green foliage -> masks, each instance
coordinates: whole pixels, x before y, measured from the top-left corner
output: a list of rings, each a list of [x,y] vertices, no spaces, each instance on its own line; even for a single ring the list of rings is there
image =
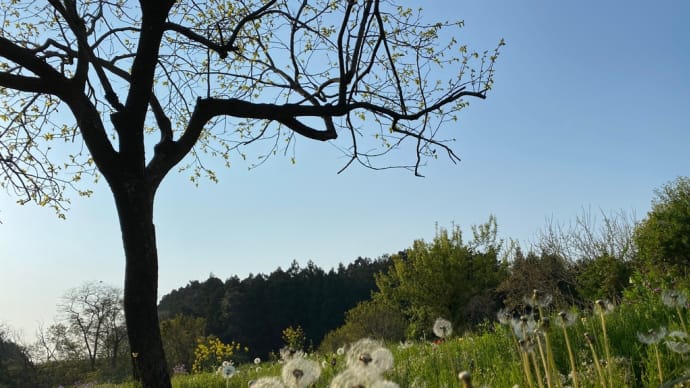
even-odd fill
[[[7,328],[0,324],[0,388],[20,386],[39,386],[37,374],[35,368],[30,359],[26,348],[11,340]]]
[[[690,265],[690,177],[679,177],[675,181],[667,183],[655,192],[656,196],[652,203],[652,209],[647,216],[635,230],[634,240],[638,248],[639,259],[638,264],[643,271],[660,280],[669,280],[676,277],[688,278]]]
[[[320,346],[320,350],[326,352],[328,351],[333,352],[338,348],[365,337],[395,342],[402,340],[404,338],[408,323],[401,311],[395,306],[386,303],[379,297],[366,301],[360,302],[353,308],[346,313],[346,317],[344,325],[328,333],[324,338]]]
[[[282,331],[282,337],[283,341],[288,348],[294,350],[300,351],[305,349],[306,341],[306,337],[304,332],[301,326],[297,325],[296,327],[290,326],[286,328]]]
[[[204,318],[195,318],[182,315],[178,315],[174,318],[161,321],[161,334],[167,362],[170,370],[177,366],[183,365],[188,371],[195,359],[194,351],[199,339],[203,337],[205,333],[206,322]]]
[[[240,344],[233,342],[225,344],[218,338],[214,336],[208,336],[197,340],[197,345],[194,351],[194,361],[192,367],[192,371],[196,373],[205,372],[215,372],[218,367],[225,361],[230,361],[235,353],[242,350]]]
[[[130,357],[119,357],[114,364],[111,360],[101,360],[97,361],[95,370],[91,369],[90,361],[84,360],[51,361],[35,365],[35,370],[39,377],[40,384],[35,385],[37,388],[43,385],[53,387],[60,385],[68,387],[73,386],[80,387],[88,382],[125,382],[132,378],[132,366],[130,361]]]
[[[576,287],[579,295],[582,299],[590,301],[601,299],[619,300],[622,295],[623,290],[628,286],[632,270],[630,263],[609,255],[603,255],[590,260],[584,260],[577,264],[576,271]]]
[[[287,327],[299,325],[304,330],[305,344],[318,344],[328,332],[344,324],[345,313],[359,302],[368,299],[375,288],[374,274],[385,269],[389,263],[387,256],[376,260],[360,258],[351,263],[326,272],[310,261],[303,269],[295,262],[286,270],[279,268],[269,274],[250,275],[243,280],[233,276],[224,282],[212,276],[204,282],[194,281],[162,297],[159,307],[161,319],[170,319],[179,314],[207,319],[206,334],[218,336],[223,341],[235,340],[249,347],[252,352],[251,359],[257,356],[264,358],[271,352],[283,347],[281,332]]]
[[[532,295],[535,288],[543,293],[551,295],[556,306],[566,306],[572,304],[575,298],[574,293],[574,287],[575,279],[574,274],[568,263],[562,258],[556,255],[543,253],[538,255],[530,251],[525,257],[518,248],[510,264],[510,273],[497,288],[504,298],[503,303],[511,308],[524,304],[523,299]]]
[[[507,265],[498,259],[502,243],[496,239],[497,229],[496,219],[492,216],[486,224],[474,229],[474,240],[467,244],[463,243],[461,230],[457,226],[451,231],[440,229],[432,242],[417,240],[410,249],[392,257],[392,263],[387,272],[376,275],[376,281],[381,297],[384,301],[400,308],[410,322],[409,335],[416,337],[429,333],[428,329],[433,321],[440,316],[449,318],[455,326],[469,327],[493,315],[498,307],[498,300],[494,290],[507,275]]]
[[[206,325],[204,329],[207,333],[214,334],[219,334],[224,324],[221,304],[226,288],[223,281],[211,274],[207,280],[203,282],[195,281],[190,281],[187,286],[172,291],[168,294],[163,296],[159,305],[159,316],[163,319],[175,318],[178,314],[191,317],[203,318]]]

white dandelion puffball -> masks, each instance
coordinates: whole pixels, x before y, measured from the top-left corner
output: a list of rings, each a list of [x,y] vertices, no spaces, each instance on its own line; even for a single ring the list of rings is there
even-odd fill
[[[380,379],[380,377],[367,373],[364,368],[355,367],[353,368],[348,368],[333,378],[328,388],[341,388],[364,387],[368,387]]]
[[[365,367],[373,360],[372,353],[376,350],[382,347],[382,342],[367,338],[363,338],[354,343],[347,352],[346,357],[346,363],[349,368],[360,367]]]
[[[647,345],[656,344],[660,342],[666,335],[667,331],[665,327],[662,327],[656,330],[650,328],[646,333],[642,333],[638,332],[637,337],[640,342]]]
[[[433,326],[433,331],[436,336],[440,338],[446,338],[452,334],[452,327],[451,322],[443,318],[438,318],[435,322]]]
[[[392,369],[394,361],[391,351],[386,348],[381,347],[373,351],[371,355],[372,359],[371,363],[371,367],[375,368],[377,373],[383,373],[391,369]]]
[[[663,292],[661,297],[664,304],[669,307],[684,307],[687,302],[687,299],[684,294],[671,290],[667,290]]]
[[[293,358],[284,364],[281,375],[283,383],[290,388],[305,388],[317,381],[321,373],[321,368],[318,362],[302,358]]]
[[[233,366],[232,362],[226,361],[224,361],[218,371],[225,379],[232,377],[235,373],[237,369]]]

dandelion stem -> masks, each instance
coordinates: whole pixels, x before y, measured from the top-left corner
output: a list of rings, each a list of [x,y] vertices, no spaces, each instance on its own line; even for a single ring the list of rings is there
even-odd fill
[[[523,364],[523,368],[525,372],[526,379],[530,388],[534,388],[534,384],[530,367],[529,360],[527,353],[522,352],[521,356]]]
[[[605,355],[606,355],[606,368],[610,387],[613,387],[612,374],[611,368],[612,360],[610,354],[609,344],[606,326],[605,323],[604,313],[602,312],[601,316],[603,335]]]
[[[542,377],[538,363],[536,357],[536,356],[533,351],[531,354],[532,365],[533,364],[535,371],[539,388],[544,388],[543,382],[542,381]]]
[[[562,387],[559,380],[551,345],[549,334],[544,330],[544,335],[546,347],[546,355],[549,368],[546,373],[555,381],[557,386]]]
[[[659,376],[659,380],[660,384],[663,384],[663,375],[661,362],[660,357],[658,350],[658,346],[656,343],[652,345],[654,348],[657,365]]]
[[[681,309],[679,305],[676,305],[676,310],[682,325],[683,330],[687,335],[688,333],[687,326],[686,326]]]
[[[541,360],[546,376],[547,386],[551,388],[553,387],[552,383],[552,379],[549,367],[548,366],[548,362],[545,356],[543,346],[539,335],[537,333],[536,338]]]
[[[602,370],[601,365],[593,344],[593,339],[589,333],[585,333],[584,335],[587,342],[591,351],[596,370],[599,377],[601,386],[603,387],[607,387],[605,378]]]
[[[563,331],[569,358],[573,383],[574,388],[579,388],[579,385],[576,368],[576,365],[569,338],[565,325],[561,326]]]

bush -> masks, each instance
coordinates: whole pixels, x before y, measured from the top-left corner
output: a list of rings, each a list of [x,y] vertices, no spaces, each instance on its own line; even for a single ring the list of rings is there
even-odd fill
[[[354,342],[359,339],[367,337],[390,341],[398,341],[403,339],[408,324],[403,314],[396,308],[387,304],[378,298],[360,303],[346,313],[346,320],[344,325],[328,333],[321,343],[320,350],[324,352],[333,352],[338,348],[348,343]]]

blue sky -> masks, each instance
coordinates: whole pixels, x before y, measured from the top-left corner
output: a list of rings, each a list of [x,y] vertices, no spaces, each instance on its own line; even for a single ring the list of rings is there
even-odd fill
[[[251,172],[241,163],[219,172],[220,184],[192,185],[185,175],[171,174],[158,191],[155,219],[159,241],[160,295],[185,285],[189,280],[205,280],[211,272],[223,279],[233,275],[267,272],[296,260],[303,265],[309,260],[327,269],[360,256],[376,257],[406,248],[417,238],[432,239],[436,222],[441,226],[459,225],[469,237],[471,225],[485,222],[492,213],[497,217],[500,235],[527,244],[548,219],[569,223],[585,208],[607,212],[623,210],[642,218],[649,209],[654,189],[680,175],[690,175],[690,27],[686,20],[690,12],[690,2],[681,0],[645,1],[475,1],[437,0],[424,3],[428,19],[465,19],[466,26],[456,38],[476,49],[492,49],[501,37],[507,40],[496,67],[495,87],[486,101],[473,100],[451,131],[461,163],[456,166],[444,158],[429,163],[420,179],[405,171],[372,171],[355,166],[339,175],[335,174],[346,161],[333,146],[301,139],[297,142],[295,166],[287,158],[277,157]],[[92,199],[74,199],[67,221],[58,220],[50,210],[13,204],[16,199],[0,192],[0,320],[31,338],[39,322],[51,323],[61,294],[85,281],[100,280],[119,287],[123,282],[124,260],[115,210],[106,184],[98,183]]]

